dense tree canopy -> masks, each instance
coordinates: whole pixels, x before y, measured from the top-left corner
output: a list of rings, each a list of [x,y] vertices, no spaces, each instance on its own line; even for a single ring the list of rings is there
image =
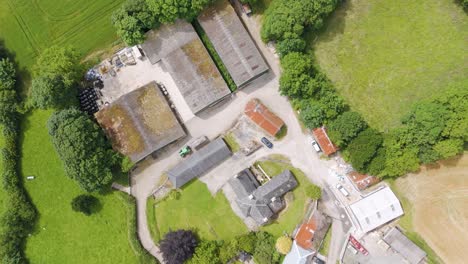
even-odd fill
[[[193,232],[189,230],[179,230],[175,231],[168,232],[160,242],[160,249],[163,255],[165,261],[169,264],[181,264],[183,263],[192,257],[198,244],[197,238]],[[206,248],[207,244],[203,247]]]
[[[208,263],[213,264],[218,264],[225,263],[227,262],[221,262],[219,255],[219,247],[218,242],[214,241],[201,241],[199,245],[196,248],[193,257],[186,262],[186,263],[191,264],[204,264]]]
[[[278,42],[278,43],[276,47],[280,57],[283,57],[292,52],[302,52],[304,51],[306,47],[306,41],[300,38],[288,38]]]
[[[61,159],[64,165],[67,175],[78,182],[83,189],[89,192],[100,190],[111,182],[113,178],[111,169],[118,161],[118,157],[111,147],[104,135],[102,130],[86,114],[74,108],[55,112],[50,118],[47,125],[53,144]]]
[[[77,86],[82,77],[83,69],[80,63],[80,58],[78,53],[70,47],[64,47],[52,46],[44,51],[39,57],[34,68],[34,77],[32,83],[30,94],[31,105],[42,109],[53,108],[60,109],[76,105],[77,101]]]
[[[349,160],[354,169],[360,172],[365,173],[367,172],[367,166],[374,157],[376,156],[377,152],[383,141],[382,135],[377,131],[373,129],[369,128],[359,133],[357,137],[352,140],[346,149],[346,156],[349,156]]]
[[[314,70],[312,61],[309,55],[303,53],[295,52],[291,52],[283,57],[281,60],[281,65],[283,70],[282,74],[280,78],[280,88],[281,94],[286,95],[291,97],[304,98],[311,97],[317,88],[316,84],[313,78]]]
[[[213,0],[146,0],[147,3],[154,16],[156,17],[160,23],[173,23],[177,18],[184,19],[190,21],[197,17],[200,12],[208,5],[215,1]]]
[[[112,22],[117,31],[117,33],[127,45],[133,45],[141,43],[145,40],[145,33],[150,30],[158,26],[158,21],[156,16],[152,12],[149,8],[145,0],[127,0],[118,10],[113,13],[112,18]]]
[[[266,232],[261,231],[256,233],[256,242],[253,254],[256,263],[261,264],[270,264],[279,263],[280,255],[276,252],[275,247],[275,238],[271,234]]]
[[[320,103],[316,102],[316,101],[312,99],[310,100],[306,100],[302,103],[305,105],[301,107],[300,115],[299,117],[306,127],[311,129],[319,127],[323,124],[326,118],[326,115],[324,110]]]
[[[329,123],[328,127],[328,134],[333,143],[341,147],[346,146],[353,138],[357,136],[358,133],[368,126],[359,113],[351,111],[347,111],[340,115],[336,119]]]
[[[323,23],[323,19],[334,10],[338,0],[274,0],[265,13],[261,31],[261,36],[264,41],[277,40],[281,40],[289,38],[296,38],[301,37],[306,27],[317,29],[321,27]]]
[[[8,58],[0,58],[0,123],[5,123],[14,119],[15,119],[18,101],[17,94],[15,87],[16,79],[16,73],[14,65]]]

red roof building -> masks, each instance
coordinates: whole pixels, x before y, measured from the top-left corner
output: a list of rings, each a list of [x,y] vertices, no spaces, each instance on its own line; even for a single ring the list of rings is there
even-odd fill
[[[251,99],[247,104],[244,111],[245,115],[249,117],[251,121],[260,127],[267,133],[271,136],[275,137],[284,125],[284,122],[278,116],[273,113],[258,99]]]
[[[302,224],[299,230],[296,235],[295,240],[298,245],[303,248],[312,250],[313,248],[313,240],[315,232],[317,225],[315,219],[311,218],[307,223]]]
[[[360,191],[364,190],[369,187],[379,182],[380,181],[379,178],[372,176],[364,174],[361,174],[355,171],[348,173],[348,177],[355,185]]]
[[[318,211],[315,211],[311,216],[308,221],[302,224],[296,234],[295,239],[296,244],[302,248],[307,250],[316,251],[320,246],[321,242],[322,242],[331,223],[331,219],[329,217]]]
[[[313,129],[313,134],[317,142],[320,146],[324,154],[328,156],[334,153],[338,150],[338,147],[333,144],[327,134],[326,131],[325,127],[321,126],[323,127]]]

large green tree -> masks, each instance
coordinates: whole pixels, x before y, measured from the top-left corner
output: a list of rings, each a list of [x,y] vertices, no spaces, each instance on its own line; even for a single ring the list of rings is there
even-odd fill
[[[190,21],[196,18],[198,15],[205,7],[214,2],[214,0],[146,0],[147,4],[154,15],[160,23],[173,23],[177,18],[184,19]]]
[[[366,123],[359,113],[351,111],[347,111],[340,115],[334,120],[329,123],[328,127],[328,134],[333,143],[341,147],[346,146],[352,139],[358,135],[358,133],[367,127]]]
[[[173,264],[181,264],[190,259],[193,255],[198,244],[198,240],[193,232],[189,230],[179,230],[168,232],[160,242],[160,249],[164,258],[165,262]]]
[[[0,58],[0,123],[4,123],[15,120],[17,108],[18,99],[17,94],[15,87],[16,79],[16,73],[14,65],[8,58]]]
[[[63,163],[66,172],[69,177],[77,181],[82,188],[89,192],[100,190],[111,182],[113,178],[111,170],[114,165],[119,162],[119,157],[111,148],[102,130],[88,115],[76,109],[72,108],[55,112],[50,118],[47,125],[53,144]]]
[[[357,137],[352,140],[346,149],[346,153],[353,168],[360,172],[365,173],[367,172],[367,166],[374,157],[376,156],[377,152],[383,141],[382,135],[377,131],[373,129],[369,128],[359,133]]]
[[[281,60],[281,64],[283,72],[280,78],[280,90],[281,94],[286,95],[292,97],[300,98],[304,98],[311,97],[317,89],[316,81],[313,79],[314,69],[312,61],[309,55],[303,53],[295,52],[291,52],[283,57]]]
[[[197,247],[196,248],[193,257],[186,262],[186,263],[191,264],[204,264],[208,263],[212,264],[216,264],[227,263],[225,262],[221,262],[219,255],[219,245],[217,241],[201,241]]]
[[[334,10],[338,0],[275,0],[266,11],[263,19],[264,19],[261,30],[261,36],[264,41],[279,40],[290,38],[296,38],[301,37],[306,27],[318,29],[323,25],[323,19]]]
[[[59,109],[77,105],[77,87],[82,77],[83,67],[80,63],[80,56],[72,47],[65,47],[53,46],[43,51],[39,57],[34,67],[33,78],[30,94],[30,102],[32,106],[43,109],[52,108]]]
[[[127,0],[120,8],[113,13],[112,18],[112,23],[116,29],[118,34],[127,45],[133,45],[141,43],[145,40],[145,33],[150,30],[158,26],[158,22],[157,18],[149,8],[145,0]]]

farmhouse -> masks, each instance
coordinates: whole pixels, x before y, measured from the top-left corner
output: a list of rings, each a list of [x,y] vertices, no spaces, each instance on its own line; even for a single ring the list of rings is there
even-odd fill
[[[313,134],[323,152],[326,156],[328,156],[336,152],[338,149],[331,141],[327,134],[325,127],[321,126],[323,127],[313,129]]]
[[[243,86],[260,75],[268,71],[268,67],[266,63],[233,8],[228,1],[219,1],[211,7],[206,9],[197,19],[206,33],[234,81],[238,87]]]
[[[168,171],[168,177],[172,184],[176,189],[181,187],[191,180],[204,174],[221,163],[226,159],[232,155],[231,151],[222,138],[219,138],[211,142],[199,150],[195,152],[190,156]]]
[[[349,206],[362,232],[366,233],[403,215],[403,211],[398,199],[389,187],[385,187],[354,203]]]
[[[255,177],[249,169],[245,169],[236,175],[233,179],[229,180],[229,183],[234,191],[236,196],[236,202],[243,214],[247,217],[253,218],[257,224],[261,225],[265,224],[277,213],[285,206],[284,201],[280,198],[285,194],[293,189],[297,186],[297,182],[289,169],[274,177],[268,182],[261,186]]]
[[[245,106],[244,113],[250,120],[261,128],[267,133],[271,136],[276,136],[284,125],[284,122],[277,115],[273,113],[258,99],[254,98],[249,101]]]
[[[394,250],[404,257],[409,263],[414,264],[422,263],[422,260],[428,255],[420,248],[405,236],[397,227],[393,227],[384,235],[383,240],[385,242]]]
[[[175,81],[179,90],[187,104],[193,113],[196,114],[230,94],[230,91],[217,68],[191,24],[181,20],[177,20],[174,24],[161,26],[158,30],[153,30],[147,33],[146,41],[141,45],[150,62],[154,64],[161,62],[166,70],[169,72]]]
[[[114,148],[123,154],[127,156],[135,163],[148,155],[181,138],[186,135],[183,129],[162,93],[154,81],[121,97],[108,106],[105,106],[95,114],[97,121],[104,130],[111,141]]]

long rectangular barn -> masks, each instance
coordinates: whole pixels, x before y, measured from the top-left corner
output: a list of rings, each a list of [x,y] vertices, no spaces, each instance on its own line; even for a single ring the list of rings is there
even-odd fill
[[[228,1],[219,1],[203,12],[198,18],[199,22],[209,38],[220,57],[234,81],[237,87],[242,87],[268,70],[268,66],[233,8]]]

